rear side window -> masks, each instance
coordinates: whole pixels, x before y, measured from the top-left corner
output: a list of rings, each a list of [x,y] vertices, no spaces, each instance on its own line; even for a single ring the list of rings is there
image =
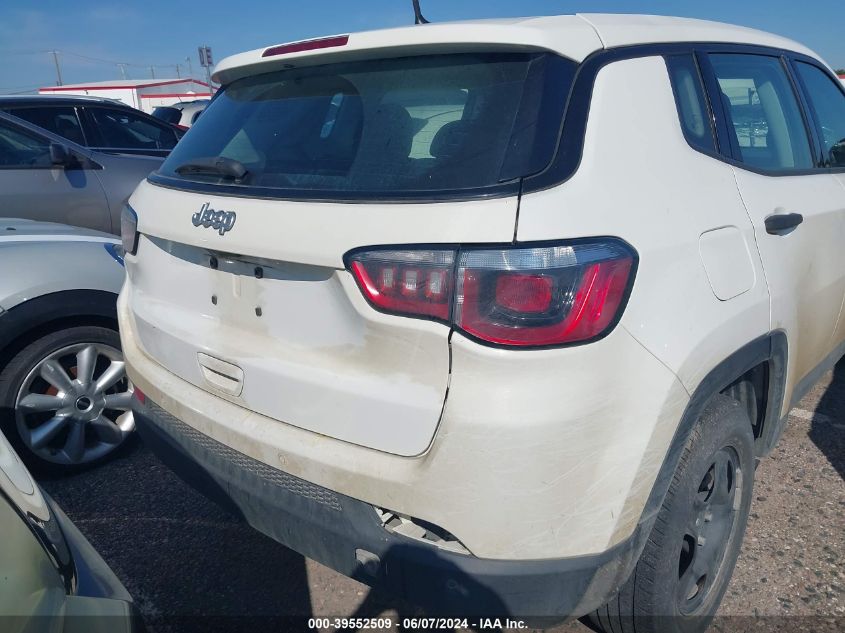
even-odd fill
[[[85,145],[85,140],[75,108],[68,106],[46,106],[44,107],[34,107],[10,108],[8,112],[31,123],[72,141],[80,145]]]
[[[711,101],[721,100],[731,136],[734,158],[752,167],[767,171],[786,171],[800,169],[811,169],[813,165],[809,139],[794,90],[779,58],[760,55],[732,54],[711,54],[710,58],[721,94],[711,96]]]
[[[681,126],[688,141],[694,148],[715,153],[716,148],[712,123],[700,75],[694,57],[690,55],[678,55],[666,57],[668,69],[676,100]]]
[[[145,117],[124,109],[88,108],[87,111],[92,121],[95,138],[90,144],[95,147],[115,149],[165,150],[174,148],[178,139],[174,130],[162,124],[158,124]]]
[[[796,67],[806,89],[807,94],[819,128],[823,147],[824,167],[845,167],[845,94],[842,87],[836,84],[824,71],[813,65],[802,62],[797,62]]]
[[[542,169],[549,163],[556,147],[564,104],[575,73],[575,63],[550,54],[493,53],[424,56],[345,63],[276,72],[241,79],[228,86],[203,113],[190,133],[166,160],[159,173],[166,177],[217,185],[275,189],[282,198],[296,190],[299,197],[320,198],[426,196],[436,192],[486,189]],[[177,170],[180,166],[219,156],[242,162],[248,173],[236,182],[216,174]]]

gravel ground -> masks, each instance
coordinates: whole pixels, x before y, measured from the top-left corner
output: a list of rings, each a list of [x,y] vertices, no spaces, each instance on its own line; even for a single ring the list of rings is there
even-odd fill
[[[113,568],[133,596],[153,633],[180,631],[286,631],[294,626],[285,616],[363,617],[408,615],[414,610],[298,555],[250,529],[186,486],[139,443],[118,458],[90,472],[42,483]],[[753,507],[743,551],[713,630],[845,630],[845,362],[826,375],[790,416],[790,423],[775,451],[757,470]],[[580,623],[570,623],[557,630],[588,633]]]

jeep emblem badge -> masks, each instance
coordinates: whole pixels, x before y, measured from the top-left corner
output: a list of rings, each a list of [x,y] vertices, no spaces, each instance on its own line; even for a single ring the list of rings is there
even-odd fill
[[[206,228],[213,228],[217,230],[221,236],[233,228],[236,220],[236,213],[232,211],[217,211],[210,207],[210,203],[205,203],[192,217],[192,222],[195,227],[202,226]]]

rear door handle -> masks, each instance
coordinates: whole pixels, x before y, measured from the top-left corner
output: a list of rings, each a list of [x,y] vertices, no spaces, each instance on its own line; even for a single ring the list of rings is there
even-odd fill
[[[799,213],[786,213],[784,214],[774,214],[765,218],[764,222],[767,233],[774,235],[782,235],[801,224],[803,221],[803,215]]]

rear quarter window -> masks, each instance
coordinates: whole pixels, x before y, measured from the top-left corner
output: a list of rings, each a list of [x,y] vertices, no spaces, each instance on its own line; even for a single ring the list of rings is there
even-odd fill
[[[667,56],[666,61],[676,100],[681,127],[688,141],[694,148],[710,152],[716,152],[716,146],[712,121],[700,74],[693,55],[683,55]]]

